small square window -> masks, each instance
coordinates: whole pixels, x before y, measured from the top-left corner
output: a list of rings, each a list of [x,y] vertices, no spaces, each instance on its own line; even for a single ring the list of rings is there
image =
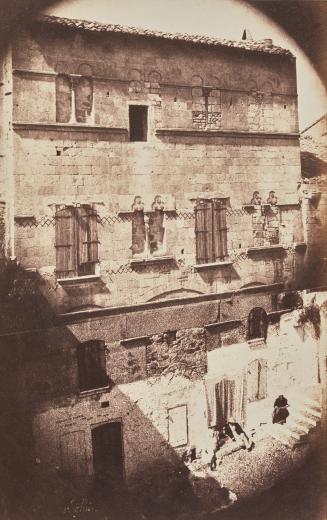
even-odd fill
[[[130,137],[130,141],[147,141],[148,123],[148,107],[139,105],[129,105],[129,119]]]

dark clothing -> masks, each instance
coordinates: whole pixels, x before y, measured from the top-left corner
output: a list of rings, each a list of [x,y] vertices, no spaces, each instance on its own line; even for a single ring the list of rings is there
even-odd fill
[[[273,424],[278,423],[283,424],[287,421],[286,420],[289,415],[289,411],[287,410],[288,402],[286,398],[282,395],[281,395],[275,400],[274,404],[274,408],[273,412],[272,419]]]
[[[282,395],[281,395],[275,400],[274,405],[274,407],[284,407],[288,405],[288,402],[286,398]]]
[[[237,423],[228,423],[224,426],[224,430],[227,436],[228,435],[231,439],[235,439],[234,434],[232,430],[230,425],[234,425],[233,426],[237,435],[242,435],[240,434],[244,433],[242,427]]]

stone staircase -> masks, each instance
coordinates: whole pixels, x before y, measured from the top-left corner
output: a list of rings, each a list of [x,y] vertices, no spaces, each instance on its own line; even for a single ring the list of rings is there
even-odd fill
[[[265,425],[265,432],[280,442],[284,445],[293,449],[297,446],[307,442],[310,433],[314,431],[320,423],[321,415],[321,389],[319,384],[311,387],[303,389],[298,389],[287,393],[288,402],[290,403],[289,410],[290,414],[285,424],[269,424]]]

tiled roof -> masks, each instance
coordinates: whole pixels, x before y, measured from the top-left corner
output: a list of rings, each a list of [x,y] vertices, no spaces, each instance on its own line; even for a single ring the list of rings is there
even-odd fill
[[[93,21],[89,21],[65,18],[47,15],[42,15],[38,17],[38,21],[53,25],[58,25],[63,27],[88,31],[97,32],[119,33],[146,37],[150,38],[163,39],[187,42],[195,44],[220,47],[225,47],[241,49],[247,51],[278,55],[283,55],[293,57],[292,53],[288,50],[272,45],[270,41],[262,41],[244,40],[236,41],[224,39],[220,39],[204,36],[176,33],[163,32],[154,30],[123,26],[114,24],[105,24]]]

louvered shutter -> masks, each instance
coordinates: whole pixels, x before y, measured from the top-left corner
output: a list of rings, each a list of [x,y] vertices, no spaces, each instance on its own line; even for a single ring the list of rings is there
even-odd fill
[[[144,215],[143,211],[134,211],[132,219],[132,250],[133,254],[139,254],[144,252],[145,244],[145,228]]]
[[[56,223],[56,270],[59,275],[65,277],[74,276],[76,273],[76,258],[75,235],[75,224],[73,212],[73,208],[66,207],[57,211],[55,219]]]
[[[211,262],[213,260],[212,239],[212,204],[205,202],[201,202],[196,205],[195,210],[195,223],[196,245],[196,262],[199,264]]]
[[[224,201],[214,200],[213,203],[213,237],[214,261],[216,260],[225,258],[227,255],[227,234],[226,211],[226,207]]]
[[[235,381],[231,380],[224,379],[216,385],[216,400],[217,422],[217,426],[221,428],[223,426],[234,416],[235,408]]]
[[[256,401],[258,398],[258,360],[254,360],[249,364],[248,368],[247,387],[248,397],[248,401],[251,402]]]
[[[79,266],[88,263],[89,259],[89,228],[88,219],[89,221],[88,213],[86,208],[82,206],[77,208],[76,211],[78,227],[78,262]]]
[[[99,242],[98,237],[98,215],[95,209],[89,208],[89,231],[90,235],[89,248],[89,261],[95,263],[99,261],[99,257],[98,246]]]
[[[98,246],[97,223],[97,214],[95,210],[89,207],[82,207],[77,208],[78,236],[78,265],[80,274],[90,274],[94,273],[94,268],[95,264],[98,260]]]
[[[265,399],[267,395],[267,360],[262,359],[258,361],[258,399]]]

